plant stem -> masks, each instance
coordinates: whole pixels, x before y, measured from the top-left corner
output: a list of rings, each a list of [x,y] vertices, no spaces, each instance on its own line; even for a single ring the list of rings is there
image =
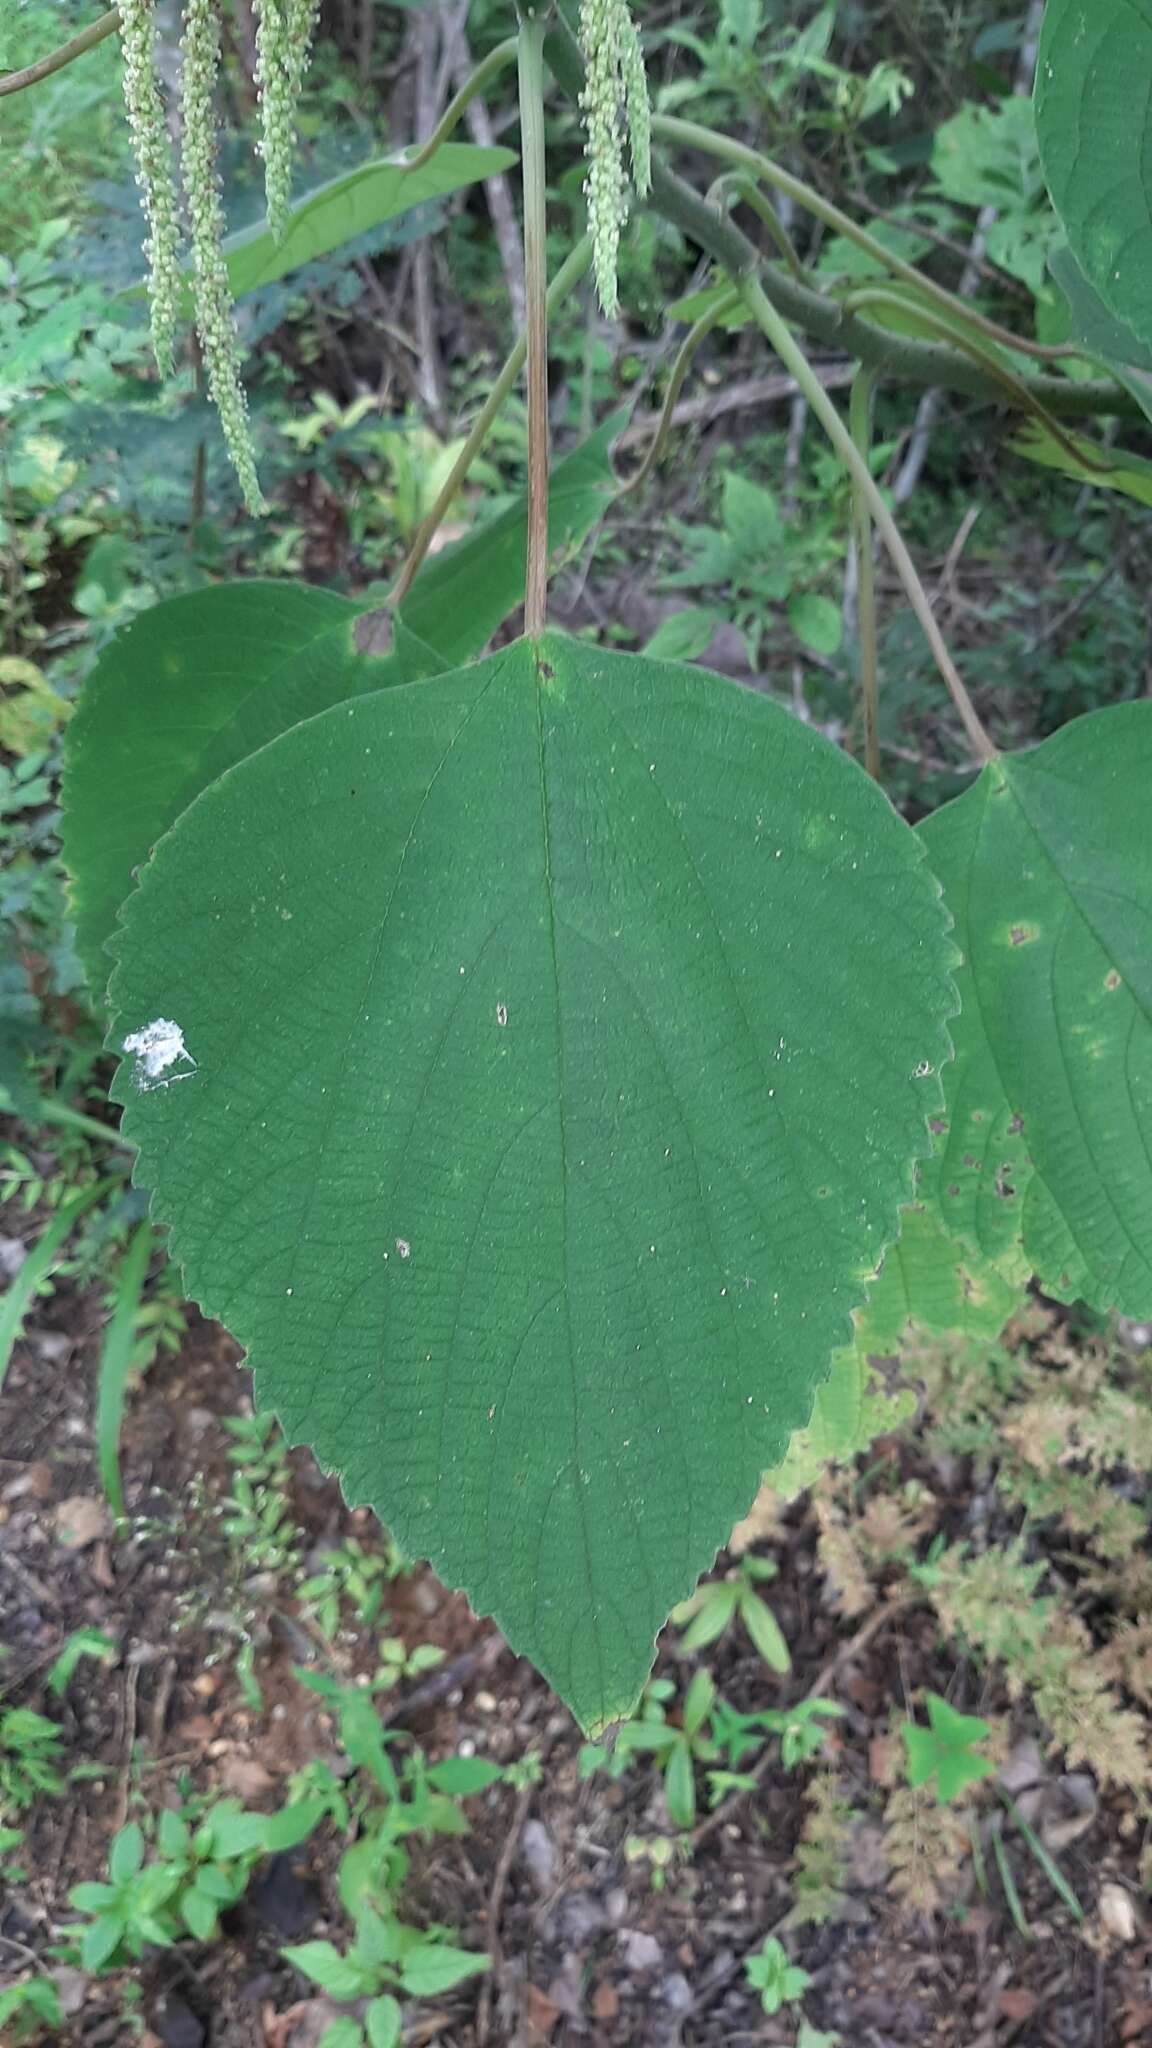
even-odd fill
[[[947,648],[923,586],[894,519],[852,437],[784,321],[756,279],[744,279],[741,288],[750,313],[804,393],[868,507],[871,516],[884,541],[909,602],[919,622],[973,749],[982,762],[997,759],[997,752],[978,715]]]
[[[652,132],[745,168],[755,177],[771,185],[871,256],[884,270],[1003,345],[1045,361],[1080,356],[1083,352],[1073,344],[1049,346],[1029,341],[981,315],[898,256],[813,187],[750,146],[689,121],[670,116],[654,116]]]
[[[526,335],[519,337],[497,377],[431,509],[419,529],[389,601],[393,608],[401,604],[411,588],[435,535],[488,434],[494,420],[523,370],[527,349]],[[570,253],[547,291],[546,306],[551,315],[586,275],[591,259],[591,239],[585,235]]]
[[[528,414],[528,524],[524,627],[529,638],[543,632],[547,603],[549,434],[547,368],[547,329],[546,182],[544,115],[544,17],[525,8],[521,15],[519,35],[519,64],[526,312],[526,387]]]
[[[622,495],[634,492],[646,481],[661,458],[668,442],[674,410],[697,347],[711,330],[731,311],[741,303],[740,290],[734,287],[696,321],[682,343],[675,359],[654,437],[636,472],[621,488]]]
[[[653,161],[651,190],[646,203],[734,277],[761,273],[766,294],[784,316],[816,341],[881,371],[886,380],[924,387],[938,387],[986,402],[1001,402],[1002,393],[977,364],[953,347],[905,338],[845,312],[840,305],[785,274],[762,264],[762,254],[736,223],[657,157]],[[1030,394],[1057,416],[1067,418],[1105,415],[1130,419],[1143,418],[1135,398],[1111,378],[1072,379],[1045,373],[1028,373],[1022,380]],[[548,62],[553,75],[570,100],[577,101],[584,83],[584,67],[579,47],[567,24],[557,18],[548,39]]]
[[[112,7],[95,22],[48,55],[23,68],[0,78],[0,97],[18,92],[61,70],[114,33],[120,26],[120,7]]]
[[[999,362],[973,337],[958,330],[957,323],[942,318],[933,310],[911,303],[894,292],[878,287],[866,286],[854,289],[842,303],[853,312],[864,306],[872,306],[923,324],[933,338],[948,340],[983,367],[989,377],[1000,383],[1009,397],[1041,423],[1071,458],[1089,468],[1097,467],[1103,476],[1116,466],[1103,455],[1098,461],[1067,434],[1059,421],[1032,393],[1026,380],[1010,367]]]
[[[707,199],[715,205],[729,192],[745,202],[767,228],[777,249],[795,280],[802,284],[805,280],[804,266],[790,237],[771,202],[750,175],[741,171],[731,171],[721,175],[709,189]]]
[[[878,690],[878,650],[873,532],[868,500],[854,471],[851,477],[851,500],[857,576],[857,628],[863,720],[865,764],[868,774],[879,783],[881,779]],[[871,442],[871,412],[876,380],[875,372],[862,366],[857,372],[850,391],[849,420],[851,436],[862,460],[867,467]]]
[[[516,59],[518,48],[518,37],[511,37],[498,45],[486,56],[466,80],[448,106],[436,128],[404,167],[408,171],[417,171],[429,161],[457,127],[470,104],[484,91],[487,85]]]

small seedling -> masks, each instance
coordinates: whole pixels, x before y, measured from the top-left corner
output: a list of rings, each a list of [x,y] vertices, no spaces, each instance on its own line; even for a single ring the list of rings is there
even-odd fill
[[[781,1762],[788,1771],[813,1759],[823,1748],[829,1730],[822,1724],[828,1719],[842,1717],[845,1711],[837,1702],[811,1695],[785,1710],[768,1709],[746,1714],[740,1713],[721,1700],[717,1701],[713,1712],[712,1733],[723,1750],[727,1764],[734,1770],[750,1751],[760,1747],[766,1735],[779,1734]]]
[[[71,1633],[49,1670],[46,1682],[48,1691],[57,1699],[63,1697],[79,1664],[86,1658],[95,1659],[107,1666],[115,1663],[118,1655],[117,1645],[110,1636],[95,1628],[82,1628]]]
[[[186,1812],[162,1811],[155,1822],[154,1856],[148,1857],[148,1838],[141,1824],[131,1821],[112,1841],[106,1883],[83,1883],[72,1889],[71,1904],[92,1917],[79,1932],[80,1967],[96,1972],[140,1957],[149,1946],[169,1947],[186,1932],[202,1942],[213,1939],[221,1915],[242,1898],[257,1864],[269,1853],[298,1845],[312,1830],[324,1813],[320,1801],[293,1800],[274,1817],[245,1811],[237,1800],[223,1799],[204,1806],[195,1801]]]
[[[176,1922],[172,1907],[173,1896],[180,1886],[181,1870],[166,1863],[145,1866],[145,1836],[139,1824],[134,1822],[121,1829],[113,1841],[109,1857],[107,1882],[86,1882],[75,1886],[70,1894],[71,1905],[92,1917],[79,1932],[78,1960],[81,1968],[95,1973],[113,1965],[117,1959],[139,1958],[150,1945],[169,1947],[176,1937]]]
[[[735,1619],[740,1619],[759,1654],[772,1670],[783,1676],[791,1670],[790,1652],[774,1615],[755,1587],[777,1576],[775,1563],[748,1555],[725,1578],[706,1582],[686,1601],[673,1610],[672,1621],[683,1630],[680,1649],[692,1653],[720,1640]]]
[[[334,2022],[321,2039],[321,2048],[397,2048],[401,2035],[401,2012],[393,1993],[399,1991],[414,1997],[440,1995],[490,1967],[489,1957],[447,1944],[443,1929],[416,1930],[362,1902],[355,1917],[355,1936],[344,1952],[328,1940],[317,1940],[284,1949],[282,1955],[330,1997],[340,2001],[370,2000],[361,2020],[350,2016]]]
[[[38,1796],[58,1796],[63,1790],[63,1781],[56,1767],[63,1738],[54,1722],[26,1708],[10,1708],[0,1714],[0,1820],[27,1809]]]
[[[937,1796],[946,1803],[954,1799],[970,1785],[991,1775],[995,1767],[989,1758],[974,1753],[974,1745],[987,1740],[992,1731],[988,1723],[977,1717],[961,1715],[939,1695],[928,1691],[925,1700],[930,1725],[927,1730],[908,1720],[901,1728],[907,1751],[909,1784],[915,1789],[927,1785],[935,1777]]]
[[[812,1981],[810,1974],[790,1961],[777,1936],[767,1936],[760,1949],[745,1959],[745,1971],[749,1984],[759,1992],[764,2011],[770,2015],[779,2012],[784,2006],[798,2001]]]
[[[680,1726],[662,1718],[624,1722],[616,1737],[616,1755],[649,1752],[663,1774],[665,1802],[670,1820],[678,1829],[692,1829],[697,1815],[695,1764],[713,1762],[717,1748],[704,1729],[716,1697],[714,1684],[708,1671],[698,1670],[692,1679],[684,1698]]]
[[[341,1547],[323,1552],[319,1560],[319,1568],[300,1584],[298,1593],[304,1613],[314,1620],[325,1637],[331,1642],[338,1635],[344,1604],[350,1605],[358,1627],[370,1627],[378,1616],[387,1580],[395,1575],[385,1555],[367,1550],[356,1538],[349,1538]]]
[[[373,1682],[373,1690],[389,1690],[403,1678],[413,1678],[433,1669],[443,1662],[446,1653],[441,1647],[430,1644],[418,1644],[410,1651],[400,1638],[386,1638],[379,1645],[379,1662]]]
[[[630,1865],[644,1863],[649,1866],[649,1882],[652,1891],[657,1894],[664,1890],[670,1871],[678,1856],[683,1853],[676,1842],[664,1835],[649,1837],[632,1835],[626,1838],[624,1846],[625,1861]]]
[[[56,2029],[62,2026],[64,2018],[56,1985],[50,1978],[37,1974],[0,1990],[0,2037],[14,2048],[19,2044],[43,2039],[43,2029]]]
[[[297,1563],[300,1537],[294,1523],[288,1492],[290,1473],[287,1447],[274,1417],[264,1413],[251,1416],[225,1418],[224,1426],[234,1440],[226,1455],[233,1468],[231,1490],[223,1504],[222,1527],[232,1549],[243,1561],[246,1573],[265,1572],[278,1574]]]

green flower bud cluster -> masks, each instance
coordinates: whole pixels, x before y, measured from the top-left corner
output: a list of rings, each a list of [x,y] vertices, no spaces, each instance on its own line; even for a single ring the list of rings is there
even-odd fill
[[[262,138],[260,149],[264,162],[268,222],[276,239],[281,240],[286,230],[290,206],[292,161],[295,143],[296,111],[313,35],[319,0],[256,0],[257,79],[262,115]]]
[[[642,198],[648,192],[651,175],[651,118],[643,57],[639,37],[626,0],[581,0],[580,33],[587,67],[581,104],[585,116],[587,171],[585,187],[593,249],[593,266],[601,305],[609,317],[618,311],[617,265],[620,234],[628,216],[628,183],[624,163],[624,138],[627,131],[634,185]]]
[[[156,363],[162,375],[170,375],[174,366],[174,344],[180,296],[180,232],[178,199],[163,99],[156,64],[154,0],[121,0],[121,35],[124,65],[123,89],[147,234],[143,247],[148,265],[152,339]]]
[[[249,512],[258,513],[266,509],[258,481],[246,400],[240,376],[240,349],[232,312],[232,297],[222,245],[226,225],[216,159],[216,123],[214,96],[220,56],[220,29],[215,0],[188,0],[182,44],[182,173],[193,261],[196,323],[210,395],[218,413],[227,447]]]

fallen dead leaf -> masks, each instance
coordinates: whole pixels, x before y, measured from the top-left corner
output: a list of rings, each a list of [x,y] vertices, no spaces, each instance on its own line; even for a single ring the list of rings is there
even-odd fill
[[[899,1766],[898,1745],[895,1737],[886,1734],[872,1736],[868,1745],[869,1775],[872,1783],[887,1788],[895,1785]]]
[[[324,2034],[341,2015],[338,2008],[326,1998],[301,2000],[278,2015],[269,2004],[262,2008],[262,2029],[265,2048],[317,2048]]]
[[[62,1501],[55,1510],[54,1521],[57,1539],[68,1549],[83,1550],[108,1534],[107,1510],[103,1501],[95,1496],[76,1495]]]
[[[591,2002],[592,2015],[598,2020],[606,2022],[616,2019],[619,2009],[619,1998],[615,1988],[609,1981],[598,1985]]]
[[[224,1757],[219,1770],[219,1780],[225,1791],[235,1795],[247,1802],[256,1801],[274,1789],[276,1780],[258,1759],[234,1752]]]
[[[548,2041],[561,2015],[559,2008],[546,1993],[533,1984],[529,1984],[526,1991],[524,2013],[526,2035],[529,2043],[544,2043]]]
[[[181,1721],[172,1731],[171,1741],[180,1750],[199,1748],[205,1749],[215,1732],[216,1722],[206,1715],[198,1714]]]
[[[93,1548],[89,1569],[92,1578],[103,1591],[112,1591],[115,1585],[115,1577],[112,1569],[109,1543],[102,1538]]]
[[[1118,1883],[1106,1882],[1101,1887],[1098,1906],[1101,1921],[1107,1932],[1124,1943],[1129,1943],[1135,1939],[1138,1931],[1138,1920],[1134,1902],[1128,1891]]]
[[[998,2008],[1003,2018],[1015,2022],[1022,2022],[1028,2020],[1034,2012],[1038,2003],[1037,1995],[1026,1988],[1002,1989],[998,1995]]]

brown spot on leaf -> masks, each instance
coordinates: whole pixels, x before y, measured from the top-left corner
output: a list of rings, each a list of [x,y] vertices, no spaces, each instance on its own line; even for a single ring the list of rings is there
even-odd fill
[[[1112,991],[1121,986],[1121,976],[1117,970],[1112,969],[1105,975],[1104,985],[1107,990]]]

